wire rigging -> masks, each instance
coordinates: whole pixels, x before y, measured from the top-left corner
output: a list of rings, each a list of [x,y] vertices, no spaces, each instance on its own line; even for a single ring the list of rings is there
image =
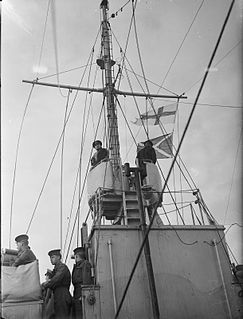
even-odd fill
[[[66,106],[65,105],[64,122],[63,127],[64,127],[62,140],[61,151],[61,158],[60,177],[60,247],[62,251],[63,246],[62,237],[63,217],[63,175],[64,157],[64,151],[65,133],[66,131],[65,124],[67,116],[67,112],[69,103],[69,101],[71,90],[68,91]]]
[[[14,196],[16,180],[16,175],[18,159],[19,154],[20,142],[22,134],[24,123],[26,115],[30,100],[33,91],[34,85],[32,85],[27,101],[25,107],[22,118],[19,131],[17,142],[15,157],[14,167],[12,184],[11,197],[10,215],[9,234],[9,249],[11,248],[11,244],[12,228],[13,210],[14,200]]]
[[[204,2],[204,0],[202,0],[202,1],[192,21],[182,41],[172,61],[162,82],[158,91],[157,90],[157,94],[158,94],[164,83],[174,63],[184,43],[194,23],[199,13]]]
[[[48,169],[39,194],[30,219],[27,229],[26,233],[28,233],[29,230],[36,212],[39,202],[43,192],[48,178],[53,164],[60,145],[64,132],[64,130],[70,118],[72,111],[74,107],[75,102],[77,98],[79,92],[77,89],[77,91],[72,102],[72,104],[68,113],[67,118],[60,136],[58,142],[51,160],[51,162]],[[78,86],[80,87],[84,78],[85,73],[87,68],[86,67],[81,77],[81,79]],[[89,66],[89,61],[91,57],[92,52],[91,52],[88,58],[87,66],[88,64]],[[98,35],[97,36],[95,42],[96,43]]]
[[[229,207],[231,195],[233,183],[233,181],[235,173],[237,160],[240,147],[241,143],[239,142],[241,142],[243,129],[241,129],[241,131],[237,147],[234,163],[233,168],[231,180],[230,185],[229,191],[228,195],[226,208],[224,216],[224,225],[226,221],[226,220]]]
[[[40,53],[38,64],[38,68],[36,73],[36,77],[37,79],[39,75],[39,71],[38,73],[40,67],[42,56],[44,44],[45,34],[46,34],[47,22],[49,13],[50,5],[51,0],[49,0],[48,3],[46,15],[44,26],[44,29],[42,39]]]
[[[161,201],[166,185],[167,184],[172,170],[176,160],[176,158],[179,152],[190,123],[193,115],[195,111],[196,106],[208,74],[217,50],[225,28],[234,4],[235,0],[232,0],[231,4],[221,30],[216,44],[207,67],[203,80],[201,84],[192,109],[187,122],[180,141],[178,148],[171,165],[161,193],[160,196],[160,201]],[[156,215],[156,213],[159,203],[155,206],[149,225],[144,235],[144,236],[143,240],[136,258],[136,260],[133,267],[126,286],[125,288],[120,302],[115,315],[115,319],[117,319],[124,301],[126,295],[132,279],[135,271],[142,252],[149,233]]]

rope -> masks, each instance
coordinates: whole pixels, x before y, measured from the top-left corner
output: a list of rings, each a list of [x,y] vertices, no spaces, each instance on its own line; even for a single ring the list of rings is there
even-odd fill
[[[64,150],[65,132],[65,125],[67,114],[68,107],[69,103],[69,99],[71,91],[70,89],[68,92],[67,99],[64,116],[64,125],[63,123],[64,128],[62,140],[61,155],[61,163],[60,180],[61,180],[60,185],[60,247],[62,251],[62,232],[63,208],[63,168],[64,154]]]
[[[80,197],[81,188],[82,166],[82,159],[84,144],[86,132],[85,128],[87,128],[87,125],[88,121],[85,121],[86,116],[87,104],[88,92],[86,92],[85,97],[85,104],[82,117],[83,119],[82,129],[81,140],[81,144],[80,148],[81,148],[80,152],[80,156],[79,161],[80,162],[79,167],[79,195]],[[87,83],[87,87],[89,87],[90,77],[91,73],[91,69],[94,53],[94,48],[93,48],[91,60],[91,62],[88,75]],[[79,237],[80,219],[80,210],[78,214],[77,233],[77,247],[79,246],[78,241],[79,241]]]
[[[66,262],[70,249],[72,240],[74,234],[74,230],[76,225],[77,217],[80,206],[81,201],[83,194],[85,185],[87,178],[87,177],[89,170],[88,171],[90,160],[89,161],[87,165],[86,170],[86,171],[83,183],[83,187],[81,192],[81,196],[80,194],[79,199],[77,211],[75,217],[73,227],[71,233],[71,237],[68,248],[66,256],[65,261]],[[104,107],[105,97],[106,96],[104,96],[101,110],[99,115],[97,128],[96,130],[96,134],[97,134],[98,129],[101,118],[102,112]],[[89,158],[90,159],[91,159],[92,149],[91,147]],[[95,136],[96,139],[96,135],[95,134]],[[80,167],[79,168],[80,170]]]
[[[18,138],[17,142],[15,159],[13,177],[12,183],[11,198],[10,215],[9,234],[9,249],[11,249],[11,245],[12,227],[13,211],[14,199],[14,195],[16,179],[16,174],[18,158],[19,153],[20,141],[22,133],[24,122],[26,116],[27,110],[30,100],[34,86],[35,85],[32,85],[25,107],[22,118],[20,126]]]
[[[50,1],[52,0],[49,0],[48,3],[46,15],[44,26],[44,29],[42,39],[40,53],[38,64],[38,69],[39,69],[41,61],[43,49],[45,36],[46,32],[47,23],[48,17],[50,6]],[[37,79],[39,74],[37,71],[36,73],[36,77]]]
[[[199,12],[200,11],[202,6],[204,2],[204,0],[203,0],[200,5],[190,25],[180,45],[177,51],[175,56],[172,61],[172,62],[169,67],[165,76],[160,86],[160,88],[157,92],[157,94],[158,94],[166,79],[176,59],[189,33],[192,27],[193,23],[194,23]]]
[[[51,160],[51,162],[48,169],[42,186],[38,197],[33,211],[31,216],[30,221],[27,228],[26,232],[27,234],[29,230],[36,212],[38,205],[48,178],[50,173],[51,168],[55,159],[57,152],[61,143],[65,128],[68,122],[72,112],[74,105],[75,102],[79,92],[77,89],[77,91],[74,98],[69,112],[61,134],[59,138],[58,142]],[[79,86],[80,87],[84,77],[86,70],[87,69],[85,69],[82,76],[80,81]],[[88,59],[88,62],[90,59],[91,54]],[[87,64],[88,66],[88,63]]]
[[[239,139],[237,148],[235,157],[233,169],[232,174],[230,186],[229,192],[227,200],[226,211],[225,210],[224,220],[223,224],[225,224],[227,215],[230,202],[232,188],[233,184],[233,180],[235,173],[236,165],[238,154],[240,147],[241,143],[240,143],[242,136],[242,130],[241,128],[241,133]]]
[[[223,60],[238,46],[242,41],[242,39],[234,46],[220,59],[212,66],[215,67],[223,61],[221,60]],[[186,93],[190,91],[194,86],[202,80],[203,76],[200,78],[185,91]]]
[[[166,178],[162,191],[160,195],[160,202],[163,195],[164,190],[168,181],[173,167],[185,136],[192,118],[198,100],[210,69],[213,59],[215,55],[224,31],[226,25],[230,15],[235,0],[232,0],[230,7],[225,20],[218,39],[215,47],[211,57],[206,71],[202,82],[200,87],[192,109],[188,120],[183,133],[176,153]],[[126,286],[120,302],[119,306],[115,315],[115,319],[118,318],[118,317],[126,295],[132,279],[143,249],[145,243],[147,239],[154,220],[159,203],[155,206],[154,211],[147,229],[144,235],[144,237],[135,262],[130,275]]]
[[[56,15],[55,4],[55,0],[51,0],[51,6],[52,18],[53,34],[54,46],[55,60],[57,75],[57,82],[59,87],[59,91],[62,97],[66,98],[67,96],[63,94],[60,87],[59,74],[59,64],[58,57],[57,40],[56,22]]]

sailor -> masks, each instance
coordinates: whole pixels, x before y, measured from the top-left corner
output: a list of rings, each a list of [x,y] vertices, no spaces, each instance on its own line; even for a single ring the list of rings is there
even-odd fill
[[[55,318],[62,319],[66,319],[70,317],[71,309],[71,303],[72,299],[69,291],[71,280],[71,276],[70,272],[68,268],[61,260],[61,256],[60,249],[56,249],[48,252],[48,254],[50,257],[51,264],[55,266],[54,267],[50,280],[43,283],[42,287],[46,288],[50,288],[53,292],[54,296],[54,306]]]
[[[28,245],[29,245],[29,243],[28,239],[29,239],[28,235],[24,234],[17,236],[15,239],[17,246],[18,253],[17,257],[12,265],[16,267],[20,265],[24,265],[32,262],[36,260],[36,257]]]
[[[102,142],[99,140],[95,140],[92,145],[96,150],[96,152],[91,159],[91,166],[93,167],[100,163],[102,160],[107,159],[108,159],[109,155],[109,153],[107,149],[106,148],[102,148]]]
[[[156,153],[153,147],[153,144],[151,140],[148,140],[143,143],[144,145],[144,147],[137,153],[138,165],[141,169],[141,179],[143,182],[143,179],[147,176],[146,171],[146,167],[145,162],[151,162],[155,164],[157,160]]]
[[[87,259],[86,261],[85,251],[84,247],[78,247],[74,249],[74,254],[75,262],[72,273],[72,283],[74,287],[73,304],[73,319],[82,318],[82,310],[81,289],[81,285],[89,285],[92,283],[91,274],[91,265]]]

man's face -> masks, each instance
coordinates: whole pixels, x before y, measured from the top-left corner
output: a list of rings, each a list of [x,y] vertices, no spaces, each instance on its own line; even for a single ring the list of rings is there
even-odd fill
[[[60,260],[61,259],[60,256],[54,255],[53,254],[50,258],[50,260],[52,265],[56,265]]]
[[[145,144],[146,149],[147,148],[151,148],[152,147],[151,143],[147,142]]]
[[[85,253],[80,252],[82,253],[76,254],[74,255],[75,261],[76,263],[84,259],[85,259]]]
[[[23,243],[21,242],[16,242],[17,250],[20,251],[21,251],[22,247],[23,247]]]
[[[98,144],[95,144],[95,149],[98,150],[101,148],[101,144],[100,143],[96,143]]]

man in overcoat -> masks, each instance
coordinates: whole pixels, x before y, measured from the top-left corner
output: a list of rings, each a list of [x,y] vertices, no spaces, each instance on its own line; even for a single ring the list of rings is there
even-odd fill
[[[56,319],[66,319],[70,318],[71,312],[71,307],[72,299],[69,290],[71,282],[71,274],[68,268],[61,260],[61,256],[60,249],[57,249],[47,252],[50,257],[51,264],[55,266],[52,272],[50,280],[43,283],[42,285],[44,288],[48,288],[52,289],[54,296],[54,310]]]

